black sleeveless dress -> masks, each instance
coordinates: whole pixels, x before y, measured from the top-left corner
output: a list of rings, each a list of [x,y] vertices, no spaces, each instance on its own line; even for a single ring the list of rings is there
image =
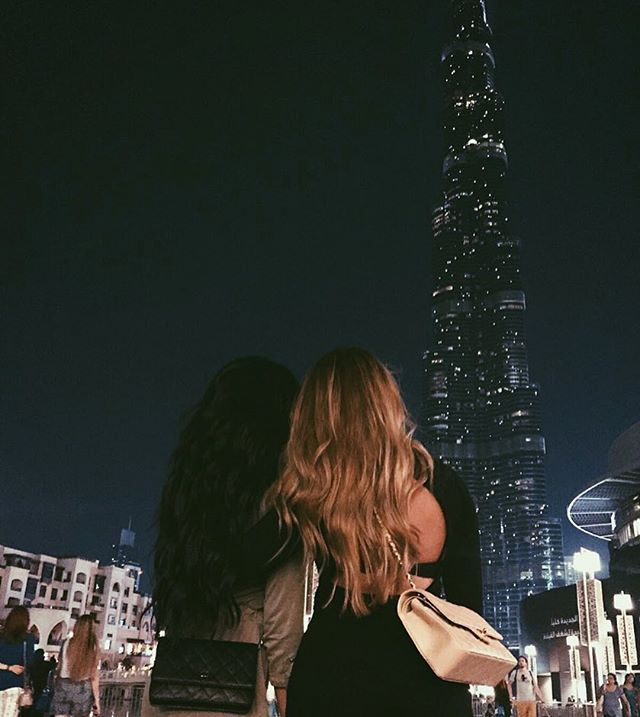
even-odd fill
[[[333,588],[331,576],[323,574],[316,595],[314,615],[298,651],[288,687],[287,702],[287,717],[437,717],[468,717],[472,716],[471,699],[467,686],[440,680],[420,655],[406,632],[396,613],[397,598],[375,609],[366,617],[357,617],[348,611],[342,612],[343,590],[338,587],[330,602],[325,604]],[[444,513],[447,533],[444,551],[438,563],[419,566],[414,571],[423,576],[436,578],[430,591],[445,595],[451,601],[481,612],[482,593],[478,529],[475,507],[463,482],[449,467],[436,462],[433,492]],[[253,560],[277,540],[277,529],[267,520],[262,526],[261,535],[253,534]]]

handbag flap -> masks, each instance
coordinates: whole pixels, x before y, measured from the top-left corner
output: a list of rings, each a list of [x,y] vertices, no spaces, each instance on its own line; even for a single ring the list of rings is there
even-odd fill
[[[152,672],[152,680],[156,685],[163,682],[170,682],[174,684],[198,684],[204,686],[231,686],[241,688],[255,688],[258,650],[258,644],[227,641],[163,637],[158,642],[156,658]]]
[[[450,624],[468,630],[482,641],[496,640],[501,641],[503,636],[481,616],[469,608],[449,602],[444,599],[440,598],[425,590],[417,589],[411,589],[404,592],[400,597],[398,603],[398,613],[409,608],[412,599],[418,599],[421,603],[435,612],[443,619]]]
[[[150,704],[181,710],[199,710],[237,714],[248,714],[255,698],[259,644],[226,641],[163,637],[159,640],[154,666],[152,670],[149,694]]]

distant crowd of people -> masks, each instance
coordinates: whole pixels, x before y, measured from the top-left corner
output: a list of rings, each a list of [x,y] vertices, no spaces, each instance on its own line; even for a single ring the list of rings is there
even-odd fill
[[[73,635],[62,644],[58,661],[54,656],[47,660],[43,649],[35,649],[36,637],[29,631],[30,619],[28,608],[16,605],[9,613],[0,632],[0,717],[46,717],[53,714],[62,717],[100,717],[99,684],[99,643],[95,634],[93,617],[89,615],[80,616],[75,622]]]
[[[538,686],[536,677],[530,669],[526,657],[521,656],[518,661],[518,666],[500,683],[494,689],[494,698],[487,701],[484,717],[511,717],[514,713],[519,717],[537,717],[540,713],[538,705],[542,705],[542,714],[547,712],[542,694]],[[636,676],[632,673],[625,674],[623,686],[619,685],[615,674],[609,673],[604,684],[600,687],[596,704],[596,713],[606,717],[640,717],[640,686],[636,686]],[[565,707],[579,706],[575,696],[569,696]]]

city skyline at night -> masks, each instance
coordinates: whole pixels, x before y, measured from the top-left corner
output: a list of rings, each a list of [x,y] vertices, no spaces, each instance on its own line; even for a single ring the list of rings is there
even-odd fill
[[[561,522],[549,512],[545,472],[545,440],[542,429],[539,387],[530,376],[525,324],[526,302],[520,271],[520,241],[510,226],[507,205],[508,158],[504,140],[504,100],[497,87],[494,54],[483,0],[455,0],[452,4],[452,37],[442,51],[442,65],[445,87],[443,185],[442,203],[433,213],[433,340],[425,359],[424,428],[429,448],[458,471],[466,482],[478,506],[482,554],[485,616],[504,636],[508,647],[521,651],[519,603],[524,597],[565,584]]]
[[[84,554],[110,560],[109,548],[132,514],[140,561],[148,574],[155,533],[154,516],[182,417],[194,404],[217,369],[235,356],[263,354],[288,365],[300,379],[324,352],[340,345],[362,345],[394,369],[413,417],[419,422],[425,349],[434,345],[431,334],[431,210],[443,187],[441,47],[450,43],[450,2],[319,6],[214,3],[186,12],[182,6],[90,5],[73,0],[64,6],[30,3],[6,5],[2,23],[6,52],[3,107],[5,191],[0,194],[6,225],[0,267],[3,296],[0,355],[3,379],[0,449],[4,513],[0,522],[0,543],[55,555]],[[638,162],[635,3],[630,0],[595,8],[580,2],[488,3],[500,92],[508,99],[502,115],[509,156],[509,221],[522,236],[521,261],[527,301],[527,348],[544,428],[548,500],[556,516],[593,477],[604,474],[610,442],[639,418],[637,290]],[[579,532],[562,517],[567,554],[585,545],[606,555],[606,544]]]

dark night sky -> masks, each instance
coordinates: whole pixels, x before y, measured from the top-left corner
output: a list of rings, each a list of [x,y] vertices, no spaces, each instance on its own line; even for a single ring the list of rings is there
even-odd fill
[[[441,155],[439,53],[446,36],[446,2],[245,3],[5,3],[3,7],[2,160],[6,181],[1,200],[7,230],[2,247],[0,502],[0,543],[40,552],[104,557],[131,513],[143,553],[151,549],[153,514],[181,414],[196,400],[216,368],[235,355],[262,353],[289,364],[300,376],[321,353],[341,344],[363,344],[397,369],[409,406],[419,412],[422,352],[428,344],[431,282],[429,218],[438,196]],[[605,472],[610,441],[640,417],[638,297],[638,105],[637,1],[505,0],[490,5],[499,85],[507,101],[507,146],[510,157],[511,222],[522,239],[532,377],[542,385],[550,499],[559,515],[578,487]],[[567,552],[589,542],[567,526]]]

